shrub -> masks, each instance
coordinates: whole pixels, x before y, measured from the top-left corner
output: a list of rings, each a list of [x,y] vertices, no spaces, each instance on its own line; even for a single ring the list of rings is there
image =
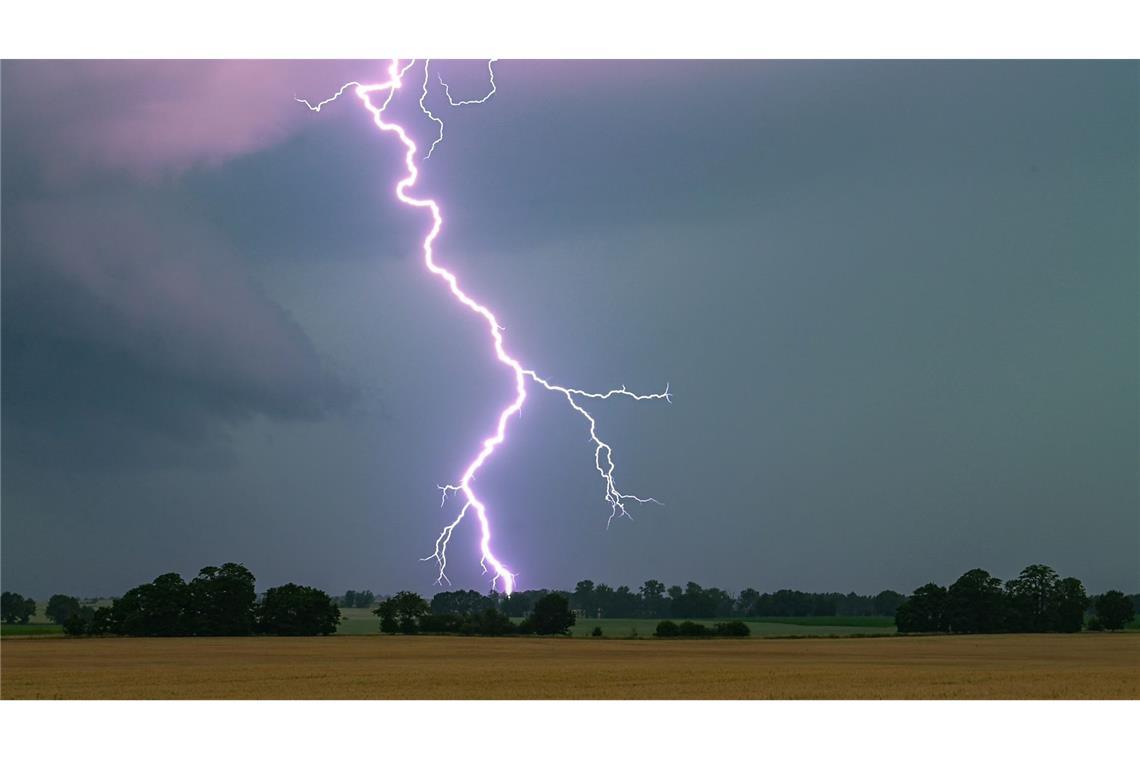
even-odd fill
[[[72,636],[81,636],[87,633],[88,625],[84,617],[76,613],[63,622],[62,627],[65,634]]]
[[[750,629],[747,624],[739,620],[724,622],[719,622],[715,624],[714,631],[715,635],[720,636],[745,637],[750,636]]]
[[[707,636],[711,633],[705,625],[689,621],[684,621],[679,626],[679,635],[687,637],[698,637]]]
[[[675,637],[679,635],[679,628],[677,624],[670,620],[665,620],[658,623],[654,635],[658,637]]]
[[[600,626],[595,626],[590,636],[597,637],[603,637],[603,632]]]

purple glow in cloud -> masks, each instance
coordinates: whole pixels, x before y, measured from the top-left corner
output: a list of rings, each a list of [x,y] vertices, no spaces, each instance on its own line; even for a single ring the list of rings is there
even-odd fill
[[[657,394],[634,394],[624,387],[598,393],[555,385],[524,366],[505,350],[502,329],[494,313],[465,292],[452,272],[435,262],[433,244],[441,231],[443,219],[439,204],[430,198],[419,198],[409,194],[420,173],[416,163],[417,147],[402,125],[384,120],[384,112],[403,83],[403,77],[415,63],[414,59],[401,67],[398,59],[392,59],[388,69],[388,81],[376,84],[346,83],[332,96],[315,104],[303,99],[296,99],[316,112],[336,100],[351,87],[382,132],[395,134],[405,149],[406,174],[395,186],[396,197],[404,204],[429,211],[433,223],[422,244],[425,265],[429,272],[445,281],[453,297],[486,321],[496,358],[512,371],[516,397],[498,414],[495,432],[484,440],[478,454],[469,462],[457,484],[441,486],[443,507],[449,494],[460,491],[466,500],[455,519],[443,529],[436,541],[433,554],[423,559],[438,562],[438,583],[446,582],[447,547],[453,532],[472,508],[479,523],[481,562],[484,572],[495,571],[490,584],[494,589],[501,578],[504,592],[510,596],[514,588],[516,576],[492,551],[492,529],[486,504],[479,499],[471,484],[486,461],[505,440],[509,420],[521,410],[526,399],[528,379],[546,389],[563,395],[572,408],[588,421],[590,441],[595,445],[595,466],[604,483],[604,498],[612,510],[606,525],[619,515],[632,518],[624,506],[627,500],[643,503],[658,502],[619,491],[614,482],[614,464],[611,447],[597,436],[595,420],[575,399],[605,399],[622,395],[637,400],[671,400],[669,389]],[[443,138],[443,122],[423,104],[428,90],[430,60],[425,60],[423,82],[419,102],[421,111],[438,126],[438,136],[427,152],[428,157]],[[480,99],[455,101],[441,78],[450,106],[485,103],[495,92],[493,60],[488,63],[491,90]],[[382,94],[383,99],[379,106],[372,98]]]

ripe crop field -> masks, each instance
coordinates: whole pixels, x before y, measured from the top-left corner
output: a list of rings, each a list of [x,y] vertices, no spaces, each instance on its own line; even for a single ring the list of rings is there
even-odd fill
[[[9,639],[0,648],[0,696],[6,699],[68,698],[395,699],[619,699],[832,698],[965,699],[1140,698],[1140,634],[950,636],[809,639],[682,640],[675,641],[562,638],[482,638],[423,636],[338,636],[313,638],[49,639]]]

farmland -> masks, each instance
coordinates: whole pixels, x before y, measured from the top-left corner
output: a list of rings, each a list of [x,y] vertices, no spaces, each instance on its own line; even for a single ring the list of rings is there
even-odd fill
[[[833,698],[964,699],[993,698],[1140,698],[1140,634],[946,636],[662,641],[576,638],[478,638],[431,636],[373,636],[128,639],[27,638],[6,640],[0,652],[0,694],[6,699],[67,698],[401,699],[466,698],[521,699]]]

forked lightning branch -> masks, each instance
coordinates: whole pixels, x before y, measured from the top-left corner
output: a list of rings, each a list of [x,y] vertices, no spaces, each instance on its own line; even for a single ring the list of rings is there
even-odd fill
[[[598,436],[596,421],[582,404],[586,399],[601,400],[622,396],[636,401],[671,400],[668,384],[662,393],[636,394],[623,387],[601,392],[591,392],[552,383],[524,365],[506,350],[502,328],[493,312],[462,289],[456,275],[436,262],[434,245],[442,230],[443,218],[439,204],[431,198],[421,198],[411,193],[419,175],[419,149],[403,125],[385,119],[385,111],[404,84],[405,77],[417,61],[402,64],[398,58],[390,61],[387,81],[369,84],[354,81],[345,84],[332,96],[315,104],[300,98],[296,99],[317,113],[351,89],[381,132],[393,135],[403,146],[407,173],[395,185],[395,196],[404,204],[428,212],[433,223],[422,242],[423,258],[427,270],[445,283],[452,297],[467,307],[486,323],[492,349],[498,361],[510,371],[516,391],[513,400],[499,411],[494,432],[485,439],[456,482],[441,487],[441,507],[446,506],[449,496],[460,495],[463,503],[453,520],[443,528],[434,545],[434,552],[423,560],[437,562],[438,568],[437,583],[447,582],[447,549],[453,533],[466,517],[473,513],[480,530],[480,562],[485,573],[493,573],[490,586],[495,589],[500,580],[505,594],[512,594],[517,573],[494,553],[490,511],[487,504],[479,498],[472,485],[479,471],[506,438],[509,423],[522,409],[531,385],[559,394],[587,424],[589,440],[594,448],[594,463],[603,485],[603,497],[610,510],[607,526],[618,516],[633,519],[626,507],[630,503],[660,503],[619,490],[615,481],[615,464],[611,447]],[[430,59],[423,61],[418,103],[420,111],[437,127],[436,137],[422,158],[428,159],[444,138],[444,121],[426,106],[432,71]],[[456,100],[446,82],[437,73],[437,78],[451,108],[484,103],[496,93],[494,62],[488,61],[489,89],[483,97]]]

